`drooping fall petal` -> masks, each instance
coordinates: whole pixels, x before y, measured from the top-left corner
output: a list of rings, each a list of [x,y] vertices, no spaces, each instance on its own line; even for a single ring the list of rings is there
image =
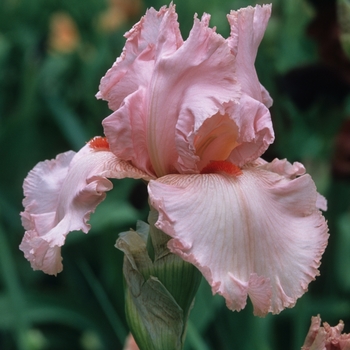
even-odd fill
[[[210,284],[213,292],[224,296],[228,307],[233,310],[241,310],[246,304],[247,295],[252,300],[255,315],[264,316],[267,312],[278,313],[286,307],[292,307],[296,301],[307,289],[309,283],[317,275],[321,256],[328,242],[327,225],[316,204],[318,197],[314,183],[309,175],[296,176],[300,171],[300,164],[286,166],[284,161],[276,161],[270,170],[264,161],[242,168],[242,175],[230,175],[225,172],[195,175],[169,175],[149,183],[149,192],[151,204],[159,213],[159,219],[155,225],[173,238],[168,244],[171,251],[192,263],[199,269]],[[274,172],[273,168],[278,168],[281,172]],[[283,167],[289,170],[283,173]]]
[[[270,163],[269,163],[259,158],[259,163],[264,166],[262,167],[269,171],[275,172],[286,177],[290,179],[294,179],[298,176],[305,174],[306,171],[304,165],[298,162],[294,162],[292,166],[286,159],[280,160],[276,159]],[[316,207],[323,211],[327,211],[327,200],[321,195],[317,192]]]
[[[99,203],[105,198],[105,192],[112,189],[112,184],[107,178],[120,178],[129,177],[150,179],[147,175],[127,163],[117,159],[112,152],[102,149],[95,149],[88,144],[77,153],[70,151],[59,155],[53,160],[38,163],[28,175],[23,184],[25,198],[22,202],[26,210],[21,213],[22,223],[26,231],[20,247],[35,270],[39,269],[49,274],[56,274],[62,270],[60,248],[64,243],[66,235],[71,231],[80,230],[87,233],[91,227],[87,222],[91,214]]]

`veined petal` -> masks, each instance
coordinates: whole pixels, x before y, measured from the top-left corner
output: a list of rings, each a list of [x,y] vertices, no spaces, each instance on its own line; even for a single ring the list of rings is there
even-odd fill
[[[154,61],[157,55],[164,54],[168,54],[176,50],[182,43],[182,39],[177,20],[177,15],[175,11],[175,6],[171,4],[168,9],[164,5],[158,12],[154,8],[150,8],[137,24],[135,24],[131,30],[124,35],[127,39],[123,52],[106,74],[101,80],[99,91],[96,96],[108,101],[109,107],[113,110],[117,110],[120,106],[125,97],[133,93],[141,86],[148,86],[154,66]]]
[[[293,179],[301,175],[305,174],[306,171],[304,165],[298,162],[291,164],[285,159],[282,160],[276,159],[269,163],[263,161],[263,168],[267,170],[275,172],[288,178]],[[327,201],[325,197],[318,193],[317,192],[316,207],[326,212],[327,208]]]
[[[293,179],[301,175],[305,174],[306,171],[304,165],[298,162],[294,162],[293,164],[289,163],[286,159],[279,160],[281,159],[275,159],[271,162],[269,163],[263,160],[264,159],[259,159],[261,166],[261,168],[278,174],[290,179]]]
[[[316,206],[317,191],[311,178],[308,174],[292,178],[266,169],[266,164],[246,167],[242,169],[242,175],[230,176],[225,174],[169,175],[149,183],[150,204],[160,213],[156,226],[172,237],[168,244],[170,250],[185,260],[194,264],[203,274],[212,287],[213,293],[218,293],[224,296],[230,309],[239,311],[244,308],[248,295],[254,306],[254,314],[262,316],[269,312],[278,313],[286,307],[292,307],[296,301],[307,289],[309,283],[318,273],[318,268],[322,254],[327,244],[328,230],[325,220]]]
[[[126,177],[150,179],[148,175],[127,163],[116,158],[114,154],[105,150],[95,150],[88,144],[77,153],[70,151],[59,155],[53,160],[38,163],[30,172],[26,178],[23,185],[25,197],[23,201],[25,211],[21,213],[22,223],[26,231],[20,247],[35,270],[39,269],[49,274],[56,274],[62,270],[60,248],[64,243],[66,235],[71,231],[80,230],[87,233],[91,227],[87,222],[91,214],[99,203],[105,198],[105,192],[112,189],[112,183],[106,178],[122,178]]]

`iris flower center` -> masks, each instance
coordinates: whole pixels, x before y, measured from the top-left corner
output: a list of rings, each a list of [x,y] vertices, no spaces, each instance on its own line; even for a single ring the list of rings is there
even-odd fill
[[[102,137],[96,136],[88,142],[89,146],[96,151],[107,150],[109,151],[109,144],[106,137]]]
[[[237,176],[242,175],[242,173],[241,169],[237,166],[229,162],[225,161],[211,161],[210,163],[201,170],[201,174],[220,173],[225,173],[229,175]]]

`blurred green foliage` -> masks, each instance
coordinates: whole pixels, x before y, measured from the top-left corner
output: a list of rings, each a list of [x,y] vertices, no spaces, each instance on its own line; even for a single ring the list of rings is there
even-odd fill
[[[92,229],[86,237],[82,232],[70,234],[63,249],[64,271],[56,277],[48,276],[39,271],[33,272],[18,247],[23,235],[19,214],[22,209],[22,182],[28,172],[37,163],[69,149],[77,150],[93,136],[102,134],[101,121],[109,112],[106,103],[95,99],[100,79],[120,54],[125,40],[122,36],[149,6],[158,8],[166,3],[156,0],[145,0],[140,15],[132,14],[112,31],[101,30],[99,18],[108,8],[107,2],[95,0],[1,0],[0,5],[0,301],[0,349],[38,350],[43,349],[121,349],[128,331],[124,314],[122,266],[122,253],[113,247],[119,233],[135,226],[137,219],[147,219],[146,189],[141,182],[128,180],[114,181],[114,189],[91,218]],[[312,0],[273,0],[273,13],[256,62],[259,78],[275,100],[271,111],[275,127],[276,141],[265,156],[269,160],[276,156],[303,163],[314,178],[320,192],[327,196],[329,209],[327,213],[331,236],[320,270],[321,274],[293,309],[286,310],[276,316],[270,315],[263,319],[253,316],[251,304],[239,314],[227,310],[221,297],[212,295],[206,283],[202,283],[189,323],[186,349],[204,350],[209,349],[252,349],[263,350],[300,348],[308,329],[311,316],[320,312],[322,319],[334,325],[342,318],[346,324],[345,330],[350,333],[350,201],[350,175],[339,177],[331,171],[337,149],[336,140],[342,125],[349,117],[350,107],[347,83],[341,82],[343,89],[338,91],[339,82],[321,89],[328,76],[317,68],[322,59],[317,41],[308,35],[308,27],[317,15],[318,8]],[[230,34],[225,15],[231,10],[258,3],[246,0],[177,0],[176,4],[183,35],[187,37],[195,14],[212,13],[212,23],[223,36]],[[52,15],[63,12],[70,16],[77,29],[77,39],[73,50],[61,51],[52,47]],[[318,4],[335,3],[325,0]]]

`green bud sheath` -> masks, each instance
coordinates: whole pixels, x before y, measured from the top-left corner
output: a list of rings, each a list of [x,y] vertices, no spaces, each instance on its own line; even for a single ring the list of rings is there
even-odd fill
[[[150,226],[142,222],[138,222],[136,231],[122,232],[117,242],[116,247],[125,253],[123,270],[125,279],[126,301],[126,316],[132,334],[141,350],[173,350],[182,349],[183,345],[187,322],[190,310],[201,280],[201,273],[191,264],[184,261],[179,257],[171,253],[167,247],[170,237],[154,226],[158,213],[152,208],[149,217]]]

